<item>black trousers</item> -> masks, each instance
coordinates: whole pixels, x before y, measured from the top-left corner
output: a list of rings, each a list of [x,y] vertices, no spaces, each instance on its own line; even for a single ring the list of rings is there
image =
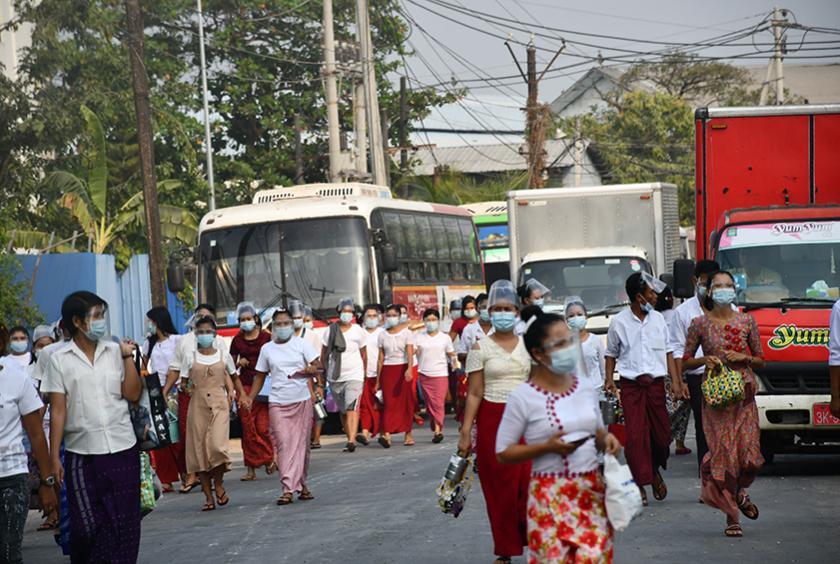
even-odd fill
[[[698,463],[698,470],[704,456],[708,451],[708,447],[703,429],[702,420],[702,407],[704,402],[703,395],[701,388],[703,374],[690,374],[686,373],[683,378],[687,383],[690,395],[690,403],[693,415],[696,438],[696,451]]]

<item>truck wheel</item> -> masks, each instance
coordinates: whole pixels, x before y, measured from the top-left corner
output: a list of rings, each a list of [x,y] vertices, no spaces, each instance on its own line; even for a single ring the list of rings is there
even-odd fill
[[[766,432],[762,432],[760,438],[760,447],[761,453],[765,460],[765,464],[772,464],[774,459],[777,442],[776,438],[771,434]]]

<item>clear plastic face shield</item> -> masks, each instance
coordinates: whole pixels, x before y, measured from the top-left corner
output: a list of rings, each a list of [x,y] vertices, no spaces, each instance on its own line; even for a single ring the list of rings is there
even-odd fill
[[[289,300],[288,304],[287,309],[292,318],[303,318],[305,310],[303,303],[299,300],[293,299],[294,300]]]
[[[492,284],[488,293],[487,308],[492,311],[495,310],[518,311],[518,303],[516,289],[510,280],[498,280]]]
[[[355,304],[351,298],[347,297],[340,299],[337,310],[341,323],[346,325],[352,323],[353,319],[355,316]]]
[[[86,314],[80,324],[78,321],[74,320],[79,330],[90,340],[94,342],[111,338],[110,321],[107,304],[102,304],[91,307]]]
[[[241,325],[249,321],[253,321],[256,322],[257,312],[255,305],[249,301],[244,301],[237,304],[235,313],[237,321]]]
[[[663,292],[667,286],[666,283],[656,278],[647,272],[642,270],[641,276],[644,283],[649,287],[653,289],[656,294],[659,294]]]
[[[454,321],[460,318],[462,314],[462,303],[461,299],[455,299],[450,302],[449,309],[449,316],[452,321]]]
[[[526,294],[530,299],[532,304],[541,306],[550,292],[549,289],[535,278],[530,278],[525,283],[525,288]]]
[[[587,313],[585,305],[582,299],[578,296],[569,296],[565,298],[563,310],[566,321],[569,327],[577,332],[585,329],[587,322]]]
[[[53,328],[48,325],[37,325],[33,332],[32,341],[32,350],[37,353],[46,346],[55,342],[55,336]]]
[[[303,319],[305,323],[309,323],[313,322],[314,319],[313,312],[312,308],[308,306],[304,306],[304,308]]]
[[[580,340],[578,331],[570,329],[564,321],[559,321],[549,326],[546,336],[542,342],[542,346],[536,359],[554,374],[559,375],[568,374],[578,376],[583,376],[585,371]]]
[[[274,314],[278,309],[278,307],[271,307],[264,310],[260,313],[260,317],[262,322],[262,326],[268,328],[272,325],[272,318]]]

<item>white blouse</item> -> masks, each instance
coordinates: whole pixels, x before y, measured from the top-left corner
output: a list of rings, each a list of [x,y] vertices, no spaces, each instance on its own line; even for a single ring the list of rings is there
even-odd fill
[[[603,428],[596,390],[589,385],[580,385],[576,377],[572,387],[563,394],[552,393],[530,383],[523,383],[510,394],[497,434],[496,453],[502,452],[509,446],[518,443],[523,436],[526,444],[537,444],[546,442],[558,432],[564,432],[563,440],[568,443],[587,437],[591,437],[570,455],[547,454],[532,460],[532,475],[555,475],[570,477],[595,471],[598,465],[597,454],[594,437],[598,429]]]
[[[586,371],[586,379],[592,386],[598,389],[603,388],[605,380],[605,346],[600,336],[590,333],[585,341],[581,342],[582,359],[584,367]]]
[[[379,348],[384,352],[384,365],[389,366],[407,364],[408,360],[406,353],[406,349],[413,339],[412,332],[406,328],[396,333],[390,333],[387,329],[381,332],[379,338]]]
[[[494,403],[505,403],[513,390],[519,385],[527,380],[531,368],[530,356],[525,348],[523,338],[519,337],[515,349],[510,353],[505,350],[491,339],[482,339],[477,347],[469,351],[466,363],[466,374],[484,370],[484,390],[483,399]]]

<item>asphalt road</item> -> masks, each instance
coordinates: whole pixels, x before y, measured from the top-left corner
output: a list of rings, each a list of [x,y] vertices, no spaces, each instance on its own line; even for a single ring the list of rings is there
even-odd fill
[[[476,483],[463,513],[456,519],[439,511],[434,491],[454,447],[454,422],[447,421],[449,433],[444,444],[432,445],[428,430],[416,432],[418,445],[410,448],[397,443],[387,452],[377,445],[359,448],[354,454],[342,453],[340,439],[325,436],[325,448],[313,452],[310,484],[316,500],[279,507],[273,501],[280,495],[278,478],[261,474],[256,482],[240,483],[241,461],[227,476],[231,504],[210,513],[200,513],[204,497],[196,489],[189,495],[167,494],[143,523],[140,562],[158,564],[182,562],[245,564],[271,562],[318,563],[492,563],[492,541],[480,489]],[[670,494],[664,502],[655,502],[616,539],[616,563],[654,562],[755,563],[797,562],[825,564],[840,561],[840,455],[777,456],[775,463],[766,467],[750,492],[761,512],[758,522],[744,520],[745,538],[736,540],[723,537],[724,515],[697,502],[699,491],[694,455],[674,457],[665,476]],[[32,512],[25,537],[24,561],[31,564],[63,561],[49,534],[33,530],[40,520]]]

